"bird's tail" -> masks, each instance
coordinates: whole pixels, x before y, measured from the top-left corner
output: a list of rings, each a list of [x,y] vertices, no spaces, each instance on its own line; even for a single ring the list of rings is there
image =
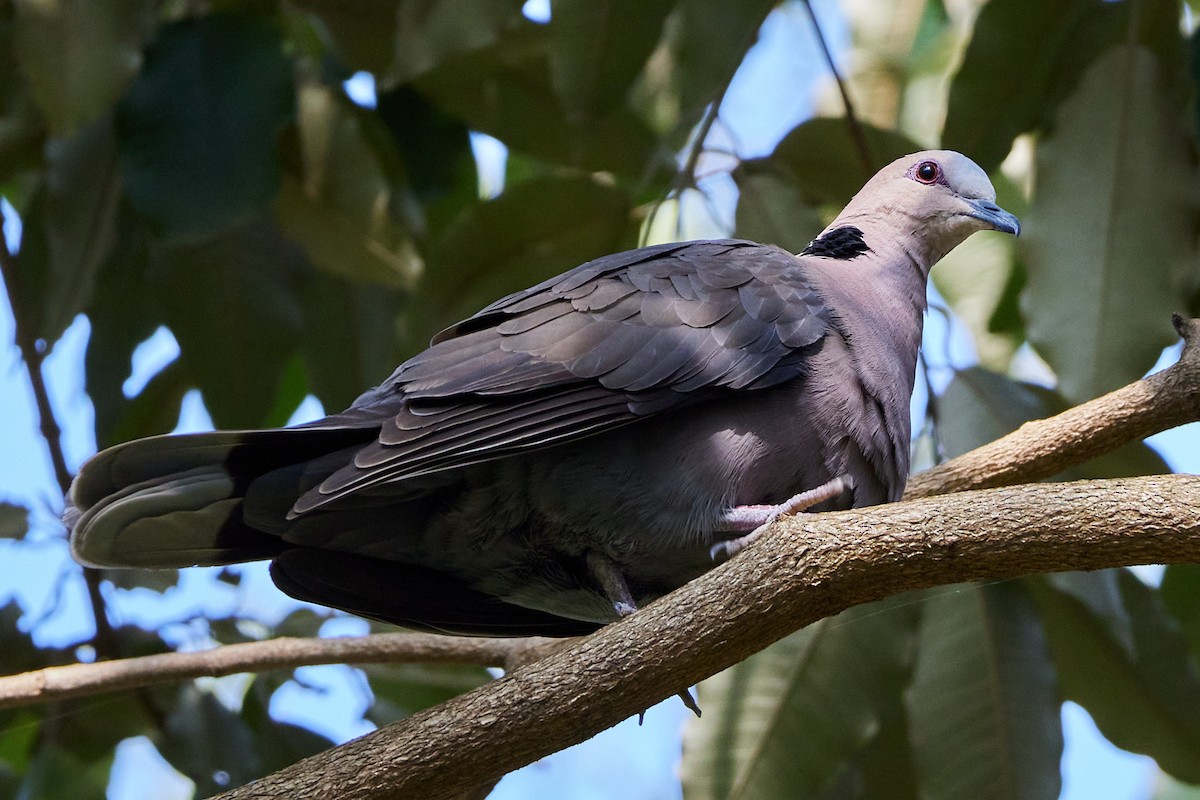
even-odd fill
[[[63,518],[69,530],[72,556],[90,566],[164,568],[226,564],[274,557],[287,548],[281,537],[258,524],[251,526],[244,517],[244,496],[252,483],[268,473],[294,472],[297,489],[304,475],[303,465],[334,452],[363,443],[374,432],[357,429],[294,428],[277,430],[208,433],[153,437],[122,444],[99,453],[84,464],[69,493]],[[296,497],[295,489],[278,499],[283,515]]]

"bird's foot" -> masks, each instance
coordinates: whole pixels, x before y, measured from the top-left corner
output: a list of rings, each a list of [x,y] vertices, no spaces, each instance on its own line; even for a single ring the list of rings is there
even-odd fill
[[[734,507],[725,513],[723,521],[730,531],[750,531],[745,535],[716,543],[710,549],[710,557],[715,561],[728,560],[756,540],[782,515],[797,513],[823,502],[836,497],[853,488],[853,481],[849,475],[841,475],[815,488],[798,494],[778,505],[750,505]]]
[[[590,572],[612,605],[618,618],[623,618],[635,612],[637,607],[622,572],[616,563],[608,556],[596,550],[589,550],[586,554],[586,563]]]

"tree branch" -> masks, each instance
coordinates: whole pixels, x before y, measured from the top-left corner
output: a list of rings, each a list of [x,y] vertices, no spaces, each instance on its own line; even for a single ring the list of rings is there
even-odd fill
[[[1200,321],[1173,315],[1173,323],[1185,342],[1179,362],[1157,373],[1047,419],[1028,422],[1009,435],[911,477],[904,498],[916,498],[952,492],[1038,481],[1111,451],[1122,445],[1200,419]]]
[[[416,663],[454,663],[498,667],[510,671],[561,646],[562,640],[535,638],[512,639],[456,637],[415,633],[390,633],[356,637],[317,639],[281,638],[266,641],[229,645],[198,652],[170,653],[101,662],[50,667],[0,678],[0,708],[43,703],[72,697],[133,688],[174,681],[321,664]]]
[[[909,590],[963,581],[1007,579],[1034,572],[1200,561],[1200,477],[1172,475],[1120,480],[1026,486],[961,493],[844,512],[789,517],[742,554],[629,617],[490,684],[221,795],[220,800],[337,795],[345,800],[451,797],[589,737],[748,656],[797,629],[855,605]]]
[[[56,420],[42,370],[42,364],[47,353],[46,341],[40,339],[26,315],[20,288],[20,273],[16,256],[9,248],[4,232],[5,216],[0,207],[0,276],[4,281],[14,322],[15,338],[29,377],[39,417],[40,431],[49,451],[55,478],[64,496],[69,490],[72,478],[61,443],[61,428]],[[82,567],[95,628],[92,644],[100,657],[110,657],[116,653],[116,642],[100,587],[101,575],[99,570]]]

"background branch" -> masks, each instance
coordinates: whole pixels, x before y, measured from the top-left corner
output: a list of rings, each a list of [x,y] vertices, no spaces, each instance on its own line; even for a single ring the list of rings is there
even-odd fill
[[[413,663],[453,663],[497,667],[512,670],[559,647],[562,640],[535,638],[508,639],[455,637],[420,633],[387,633],[359,637],[307,639],[283,637],[267,641],[228,645],[200,652],[168,653],[95,663],[58,666],[0,678],[0,708],[48,702],[78,696],[147,686],[157,683],[322,664]]]

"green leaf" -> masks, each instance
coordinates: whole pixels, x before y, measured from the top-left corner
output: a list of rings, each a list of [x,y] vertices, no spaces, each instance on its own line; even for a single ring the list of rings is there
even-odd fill
[[[512,187],[493,200],[479,202],[467,210],[449,226],[435,248],[421,286],[422,310],[442,326],[468,316],[498,297],[522,289],[590,259],[635,245],[636,232],[630,221],[630,200],[622,190],[582,176],[536,179]]]
[[[1008,154],[1016,135],[1035,128],[1045,116],[1047,104],[1056,82],[1063,81],[1062,67],[1065,51],[1077,44],[1074,34],[1089,14],[1103,13],[1092,0],[1067,0],[1050,4],[1029,0],[992,0],[981,9],[962,63],[952,82],[943,137],[943,146],[966,153],[986,170],[993,171]],[[1029,27],[1031,19],[1037,18],[1037,35],[1031,37]]]
[[[269,226],[259,222],[198,244],[178,244],[160,248],[151,267],[153,290],[166,322],[180,344],[182,361],[203,393],[205,404],[218,427],[256,427],[264,424],[275,406],[284,372],[299,342],[302,315],[297,294],[298,277],[307,267],[302,254]]]
[[[632,85],[659,41],[664,22],[674,6],[670,0],[553,0],[549,30],[548,53],[551,80],[568,121],[575,126],[588,125],[624,103]]]
[[[198,796],[206,797],[247,782],[264,774],[259,748],[260,739],[241,716],[222,705],[212,694],[188,685],[181,689],[176,702],[155,742],[159,751],[168,762],[194,782]]]
[[[979,586],[960,586],[929,593],[922,607],[922,621],[913,681],[906,694],[912,750],[923,800],[942,798],[1057,799],[1061,786],[1059,766],[1063,745],[1057,688],[1043,633],[1030,600],[1022,588],[1012,582]]]
[[[196,238],[243,223],[261,214],[278,191],[280,176],[275,137],[293,113],[292,65],[284,55],[280,32],[264,18],[236,13],[219,13],[166,25],[146,52],[146,64],[118,107],[117,126],[121,171],[129,197],[137,209],[170,238]]]
[[[776,245],[794,253],[801,252],[823,229],[824,223],[817,210],[810,204],[804,193],[794,180],[777,170],[747,162],[734,172],[739,193],[735,219],[736,233],[738,237]]]
[[[622,105],[582,129],[569,126],[552,83],[547,57],[547,32],[536,26],[512,32],[494,45],[444,65],[423,75],[415,86],[435,104],[466,122],[473,129],[493,136],[512,148],[561,165],[628,176],[641,180],[664,171],[674,174],[674,165],[644,121]]]
[[[403,207],[410,213],[410,225],[420,245],[426,237],[436,237],[461,210],[479,198],[479,180],[468,128],[462,121],[448,114],[410,87],[403,86],[379,94],[376,114],[386,129],[403,167],[405,188],[415,202],[406,202]]]
[[[112,426],[102,437],[98,428],[97,437],[102,447],[149,436],[164,434],[173,430],[178,424],[183,397],[193,388],[194,381],[180,360],[176,359],[153,376],[136,396],[122,403]]]
[[[20,282],[11,288],[21,306],[23,323],[48,342],[53,343],[91,300],[100,263],[110,254],[115,238],[119,195],[111,131],[107,117],[84,128],[72,137],[46,141],[43,178],[25,213],[20,259]]]
[[[406,285],[417,271],[407,236],[390,209],[393,203],[391,181],[366,129],[371,117],[334,91],[320,84],[305,84],[299,91],[299,133],[301,164],[297,166],[298,175],[286,174],[275,208],[281,227],[291,238],[304,246],[315,265],[335,275],[393,286]],[[386,156],[396,161],[394,148]]]
[[[73,800],[105,800],[108,781],[113,758],[112,752],[94,761],[86,761],[64,747],[48,744],[41,748],[33,760],[15,796],[23,799],[34,800],[55,800],[59,798],[69,797]]]
[[[940,399],[942,412],[937,430],[948,458],[954,457],[1006,435],[1029,420],[1046,418],[1065,410],[1069,405],[1055,392],[1033,384],[1023,383],[979,367],[958,371]],[[1169,473],[1170,469],[1158,454],[1143,442],[1133,442],[1060,474],[1057,479],[1072,480]]]
[[[745,0],[741,2],[728,2],[724,0],[680,0],[677,11],[678,34],[674,39],[674,65],[679,102],[684,120],[692,119],[717,96],[730,81],[757,38],[758,31],[777,0]]]
[[[1155,58],[1141,47],[1121,47],[1110,50],[1089,70],[1075,95],[1060,107],[1054,134],[1038,144],[1037,187],[1024,241],[1029,281],[1026,302],[1030,340],[1058,374],[1063,395],[1077,403],[1139,378],[1175,338],[1167,312],[1183,303],[1180,277],[1192,255],[1192,229],[1196,203],[1195,176],[1186,139],[1181,135],[1180,111],[1163,90]]]
[[[1160,586],[1160,593],[1166,608],[1179,623],[1190,644],[1193,657],[1200,663],[1200,564],[1174,564],[1166,567]]]
[[[77,129],[101,116],[118,98],[141,64],[141,46],[153,29],[155,5],[151,0],[87,0],[83,2],[39,2],[35,0],[15,0],[15,52],[31,93],[54,135],[72,135]]]
[[[294,0],[293,5],[302,10],[316,15],[328,30],[346,67],[353,72],[363,70],[379,75],[388,70],[394,60],[394,45],[397,32],[397,14],[402,0],[359,0],[349,3],[338,0]]]
[[[867,123],[858,122],[872,158],[872,164],[864,164],[855,143],[849,123],[843,118],[813,118],[798,125],[783,138],[769,157],[745,161],[734,173],[740,184],[743,171],[749,174],[765,170],[772,171],[794,184],[810,206],[828,206],[840,210],[879,168],[901,156],[921,149],[917,144],[898,132],[876,128]]]
[[[149,262],[148,234],[142,222],[127,204],[122,204],[118,212],[114,242],[109,254],[98,268],[92,298],[86,310],[91,327],[85,358],[85,378],[87,391],[94,407],[97,443],[102,448],[142,435],[170,430],[178,416],[178,402],[182,392],[175,400],[173,409],[149,407],[144,399],[135,411],[123,391],[124,382],[131,372],[133,351],[156,330],[161,321],[153,306],[146,284],[146,274]],[[161,418],[165,413],[171,417],[164,427],[149,428],[137,421],[153,416]],[[148,385],[141,393],[148,399],[157,395]],[[170,397],[156,396],[165,404],[170,403]]]
[[[682,772],[687,799],[736,798],[811,797],[833,786],[841,774],[853,765],[875,739],[907,680],[915,645],[916,607],[909,598],[902,597],[850,609],[836,617],[816,623],[701,684],[698,698],[705,716],[689,722],[685,734]]]
[[[1119,571],[1116,578],[1124,609],[1132,623],[1132,653],[1105,617],[1098,616],[1084,602],[1061,591],[1041,577],[1027,581],[1038,606],[1064,695],[1087,709],[1106,738],[1121,748],[1153,756],[1162,768],[1181,780],[1200,783],[1200,721],[1194,711],[1200,707],[1200,684],[1183,635],[1155,592],[1126,571]]]
[[[488,683],[493,679],[484,668],[472,666],[405,664],[377,664],[360,667],[368,679],[375,699],[365,716],[378,726],[386,725]]]
[[[454,61],[471,52],[488,47],[498,42],[507,31],[535,27],[522,16],[523,0],[457,0],[453,4],[433,0],[412,0],[401,4],[396,32],[393,64],[386,76],[383,88],[389,88],[410,81],[444,64]]]
[[[28,531],[28,522],[29,510],[26,506],[5,502],[0,502],[0,539],[22,539]]]
[[[328,410],[345,408],[368,387],[380,384],[403,358],[421,347],[420,340],[409,341],[407,351],[400,346],[405,340],[400,329],[400,315],[406,304],[401,294],[380,287],[357,284],[313,270],[303,277],[301,295],[305,323],[301,336],[301,351],[312,390]]]

